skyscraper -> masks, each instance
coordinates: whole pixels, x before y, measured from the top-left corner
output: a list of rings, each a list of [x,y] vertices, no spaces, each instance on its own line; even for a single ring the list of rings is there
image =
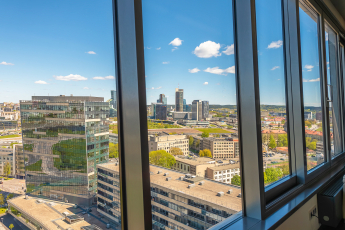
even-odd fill
[[[111,99],[112,99],[111,104],[115,110],[116,109],[117,109],[116,92],[116,90],[111,90]]]
[[[175,91],[175,111],[178,112],[183,112],[183,89],[176,88]]]
[[[183,111],[186,112],[186,99],[183,99]]]
[[[33,96],[31,101],[20,101],[20,105],[22,124],[22,131],[27,192],[33,195],[39,195],[79,204],[90,204],[91,199],[95,193],[97,184],[97,179],[94,172],[97,164],[108,161],[109,153],[109,124],[106,122],[109,117],[109,103],[105,102],[102,97],[84,97],[62,96],[35,97]]]
[[[200,100],[194,100],[192,103],[192,120],[195,120],[200,121],[202,118],[202,101]]]
[[[165,105],[167,105],[167,99],[164,94],[160,94],[159,96],[159,100],[158,98],[157,103],[161,103]]]
[[[153,103],[151,104],[152,112],[153,119],[166,120],[167,120],[167,105],[160,103]]]
[[[202,119],[204,119],[208,118],[209,114],[209,101],[202,101]]]

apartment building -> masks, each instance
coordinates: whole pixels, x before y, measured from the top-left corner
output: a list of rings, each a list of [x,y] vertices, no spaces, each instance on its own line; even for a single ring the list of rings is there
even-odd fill
[[[155,166],[150,166],[151,197],[153,230],[170,229],[188,230],[199,229],[207,229],[231,216],[241,210],[241,190],[237,187],[209,180],[199,177],[191,177],[175,171]],[[97,165],[98,179],[97,211],[110,220],[114,229],[121,229],[119,174],[119,166],[111,163]]]
[[[231,179],[232,179],[234,175],[240,175],[240,167],[238,163],[236,164],[232,164],[220,165],[213,167],[208,167],[206,170],[206,178],[221,182],[229,184],[231,183]]]
[[[24,155],[25,159],[26,183],[28,193],[35,195],[41,195],[49,198],[53,196],[61,200],[67,199],[75,203],[89,205],[96,191],[96,185],[95,170],[97,164],[107,162],[109,157],[109,103],[103,101],[103,98],[97,97],[91,97],[67,96],[61,95],[59,96],[33,96],[31,101],[20,101],[21,111]]]
[[[184,155],[188,155],[189,153],[189,140],[186,135],[166,135],[162,136],[149,136],[149,152],[154,151],[161,150],[166,150],[169,154],[172,147],[176,147],[181,149]]]

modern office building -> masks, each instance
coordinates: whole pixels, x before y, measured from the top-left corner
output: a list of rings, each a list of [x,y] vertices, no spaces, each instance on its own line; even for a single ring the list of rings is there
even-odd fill
[[[152,152],[150,151],[164,150],[170,153],[170,149],[173,147],[180,148],[185,156],[189,154],[189,140],[186,135],[163,135],[161,136],[149,136],[149,151]]]
[[[204,120],[209,117],[209,101],[202,101],[202,119],[204,119]]]
[[[186,103],[186,99],[183,99],[183,112],[186,112],[186,108],[187,104]]]
[[[164,94],[160,94],[159,96],[159,100],[158,98],[157,103],[162,103],[163,105],[167,105],[167,99]]]
[[[190,112],[172,112],[172,116],[173,120],[187,120],[192,119],[192,113]]]
[[[154,119],[161,120],[167,120],[167,106],[166,104],[158,103],[151,103],[152,118]]]
[[[183,89],[176,88],[175,91],[175,111],[178,112],[183,112]]]
[[[188,230],[201,229],[207,229],[218,223],[241,210],[241,190],[236,186],[228,185],[200,177],[193,177],[189,174],[186,175],[172,170],[151,165],[150,168],[150,180],[153,230],[170,229]],[[121,225],[119,177],[119,166],[111,163],[97,165],[98,170],[98,182],[97,211],[111,221],[113,228],[120,229]]]
[[[0,118],[0,130],[16,129],[18,128],[18,122],[16,121],[1,119],[1,116]]]
[[[196,120],[199,121],[203,119],[203,118],[202,101],[200,100],[194,100],[192,103],[192,120]]]
[[[117,110],[117,105],[116,94],[116,90],[111,90],[111,104],[115,110],[116,108]]]
[[[68,200],[74,203],[90,204],[91,200],[95,193],[96,187],[95,169],[97,164],[107,162],[109,155],[109,103],[103,102],[103,98],[95,97],[54,96],[46,97],[43,96],[39,97],[34,97],[29,101],[20,101],[22,124],[22,133],[25,162],[26,182],[27,192],[33,195],[41,195],[47,197],[54,197],[61,200]]]

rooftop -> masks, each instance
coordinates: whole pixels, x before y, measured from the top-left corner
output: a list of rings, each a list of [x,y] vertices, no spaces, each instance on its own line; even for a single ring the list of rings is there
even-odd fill
[[[185,174],[172,170],[156,166],[150,165],[150,170],[153,174],[150,175],[150,179],[151,185],[159,185],[169,189],[175,190],[176,192],[181,193],[204,200],[224,207],[235,211],[236,212],[241,211],[242,207],[242,199],[237,197],[241,191],[239,187],[218,182],[206,179],[203,179],[204,183],[203,185],[199,185],[199,183],[195,183],[195,187],[189,189],[188,187],[191,183],[180,179],[181,176],[185,176]],[[120,168],[114,164],[104,163],[96,166],[116,171]],[[217,196],[218,192],[224,192],[224,196]],[[232,194],[227,194],[228,190],[232,190]],[[171,176],[171,180],[167,181],[166,178]],[[166,176],[163,176],[165,172],[170,173]],[[162,171],[162,173],[158,174],[158,171]]]
[[[228,164],[224,165],[223,163],[223,165],[219,165],[211,168],[211,170],[216,171],[224,170],[233,169],[240,168],[240,166],[237,162],[237,164]]]
[[[46,228],[51,230],[66,229],[70,228],[74,230],[80,230],[81,227],[88,226],[94,224],[98,226],[102,229],[106,229],[106,225],[102,220],[102,222],[97,218],[93,216],[95,214],[86,215],[82,215],[85,219],[81,221],[71,224],[65,221],[65,217],[62,213],[66,212],[72,215],[80,214],[85,210],[79,207],[74,209],[74,204],[66,203],[53,200],[38,198],[30,196],[29,195],[29,199],[25,199],[25,196],[19,196],[8,201],[10,205],[17,209],[22,213],[31,218],[37,221]],[[44,202],[36,202],[41,199]]]
[[[197,166],[197,165],[214,164],[216,161],[214,159],[205,157],[199,157],[191,159],[178,157],[175,157],[176,161],[177,161],[187,164]],[[211,162],[213,163],[210,163]]]

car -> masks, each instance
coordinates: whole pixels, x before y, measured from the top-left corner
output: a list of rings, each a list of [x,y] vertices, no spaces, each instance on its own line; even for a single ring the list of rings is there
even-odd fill
[[[216,162],[218,163],[222,163],[224,162],[220,160],[218,161]]]
[[[285,159],[284,158],[280,158],[280,160],[284,161]]]

